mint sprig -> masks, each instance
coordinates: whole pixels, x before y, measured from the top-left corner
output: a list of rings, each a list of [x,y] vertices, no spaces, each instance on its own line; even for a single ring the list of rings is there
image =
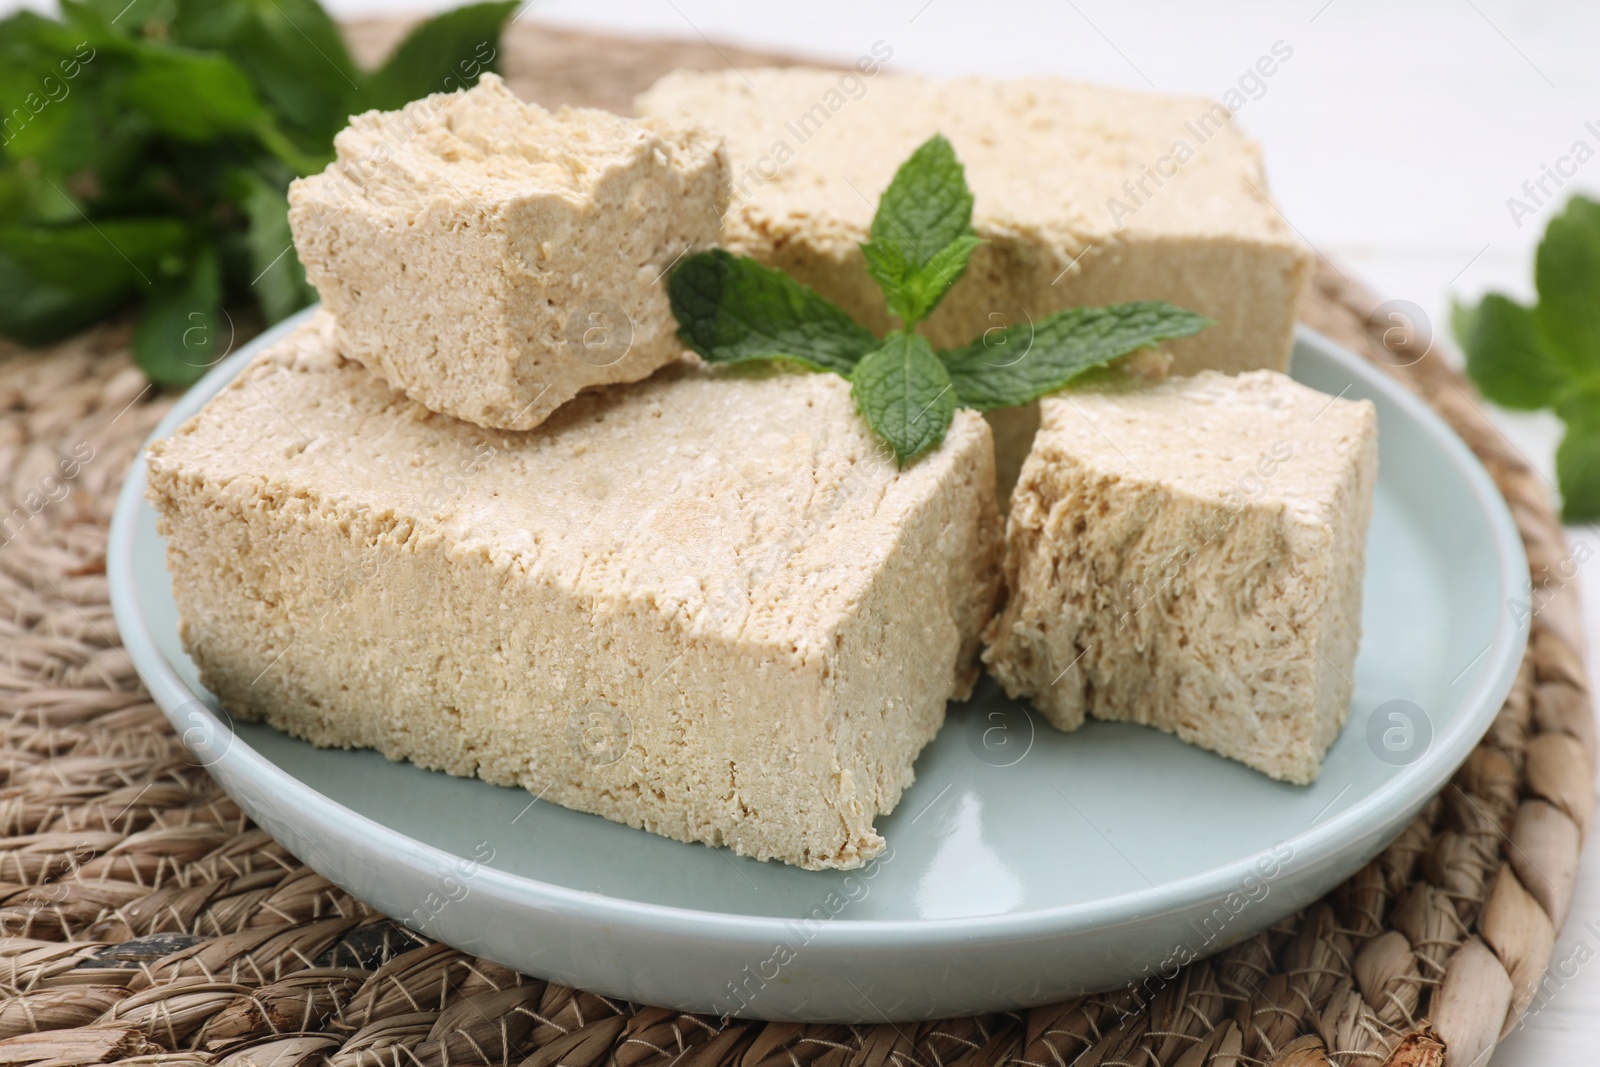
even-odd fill
[[[1475,308],[1456,303],[1452,315],[1453,330],[1466,355],[1468,372],[1488,400],[1515,410],[1551,409],[1565,422],[1566,432],[1556,456],[1556,472],[1563,499],[1563,518],[1570,523],[1600,519],[1600,202],[1576,195],[1560,215],[1551,219],[1536,251],[1535,266],[1536,303],[1529,307],[1498,293],[1487,294]]]
[[[973,197],[950,142],[936,134],[900,167],[880,200],[863,251],[869,273],[881,288],[887,307],[903,325],[880,341],[836,305],[781,272],[720,249],[689,256],[673,273],[667,285],[681,340],[710,363],[785,360],[850,378],[857,408],[870,427],[891,446],[901,467],[943,441],[958,406],[984,410],[1021,405],[1063,388],[1079,375],[1143,347],[1195,333],[1212,323],[1202,315],[1158,301],[1075,308],[985,335],[962,347],[938,352],[915,330],[964,273],[971,255],[982,242],[972,230]]]
[[[901,318],[907,331],[927,316],[964,272],[972,252],[982,243],[970,226],[974,200],[966,184],[964,170],[948,141],[938,134],[918,148],[900,169],[880,200],[870,231],[871,240],[861,245],[869,273],[882,289],[890,311]]]

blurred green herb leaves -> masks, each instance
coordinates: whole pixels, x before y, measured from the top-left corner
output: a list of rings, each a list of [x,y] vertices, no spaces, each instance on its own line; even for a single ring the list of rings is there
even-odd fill
[[[1467,370],[1486,398],[1514,410],[1551,409],[1567,428],[1556,456],[1556,472],[1563,500],[1563,518],[1570,523],[1600,521],[1600,201],[1574,195],[1561,214],[1550,219],[1535,256],[1536,302],[1529,307],[1499,293],[1487,293],[1475,307],[1457,303],[1453,310],[1453,330],[1466,355]]]
[[[320,170],[332,159],[332,140],[352,114],[375,108],[389,110],[428,94],[467,88],[495,64],[501,32],[517,1],[468,4],[418,25],[376,71],[358,68],[333,21],[315,0],[62,0],[59,19],[24,11],[0,20],[0,334],[31,345],[51,342],[131,305],[139,309],[133,344],[136,359],[158,384],[186,385],[226,351],[237,322],[273,323],[316,299],[291,248],[285,194],[291,179]]]

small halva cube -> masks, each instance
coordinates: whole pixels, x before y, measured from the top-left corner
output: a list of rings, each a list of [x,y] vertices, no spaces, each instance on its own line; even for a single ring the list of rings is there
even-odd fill
[[[1012,697],[1026,698],[1058,729],[1075,730],[1087,716],[1149,724],[1289,782],[1310,783],[1347,716],[1359,636],[1363,556],[1376,475],[1376,415],[1372,403],[1328,397],[1269,370],[1231,376],[1208,372],[1147,387],[1070,391],[1042,402],[1042,424],[1021,473],[1009,513],[1004,564],[1010,600],[986,630],[985,661]]]
[[[336,324],[339,348],[427,407],[486,427],[528,430],[584,388],[641,379],[682,355],[662,277],[684,254],[715,243],[727,201],[727,166],[718,137],[663,121],[635,121],[597,110],[563,108],[553,113],[517,99],[492,73],[469,91],[425,97],[399,111],[359,114],[335,140],[337,159],[324,171],[290,186],[290,219],[299,256]]]

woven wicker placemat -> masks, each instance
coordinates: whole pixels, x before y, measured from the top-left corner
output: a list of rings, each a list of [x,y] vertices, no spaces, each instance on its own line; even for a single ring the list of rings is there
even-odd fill
[[[126,356],[127,327],[103,326],[44,352],[0,351],[0,713],[6,744],[0,783],[0,1066],[50,1063],[485,1064],[729,1067],[996,1067],[1146,1067],[1479,1064],[1534,1001],[1573,892],[1581,843],[1592,811],[1595,740],[1569,556],[1543,481],[1482,415],[1470,386],[1438,355],[1394,335],[1373,297],[1323,262],[1302,318],[1385,368],[1445,416],[1483,461],[1508,501],[1529,551],[1534,637],[1510,697],[1485,738],[1450,784],[1379,858],[1307,910],[1186,969],[1147,1004],[1128,990],[1020,1012],[902,1026],[764,1024],[693,1016],[575,992],[422,940],[343,894],[251,825],[186,753],[142,688],[120,644],[109,606],[103,556],[114,495],[142,440],[173,400],[150,389]],[[503,64],[525,98],[626,108],[633,93],[673,66],[715,67],[771,60],[722,45],[611,40],[519,24],[508,36]],[[358,50],[374,52],[396,36],[392,25],[355,26]]]

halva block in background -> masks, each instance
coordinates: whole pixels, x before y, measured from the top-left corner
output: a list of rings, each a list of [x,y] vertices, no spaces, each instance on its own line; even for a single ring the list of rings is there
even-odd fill
[[[397,112],[359,114],[335,140],[337,158],[323,173],[292,183],[290,219],[299,256],[327,309],[336,315],[339,348],[427,407],[487,427],[528,430],[585,387],[642,379],[682,354],[662,277],[684,253],[714,244],[728,197],[726,163],[716,136],[665,122],[635,122],[599,110],[563,109],[553,113],[519,100],[492,74],[472,89],[420,99]]]
[[[858,247],[868,236],[875,206],[899,164],[933,133],[951,140],[975,197],[973,228],[986,241],[924,329],[936,346],[963,345],[995,326],[1009,326],[1072,306],[1158,298],[1206,314],[1218,325],[1170,345],[1177,375],[1210,369],[1233,371],[1287,366],[1297,302],[1309,279],[1312,260],[1268,197],[1259,148],[1239,132],[1223,105],[1202,98],[1127,91],[1046,78],[929,80],[887,75],[844,82],[836,71],[791,69],[670,73],[636,101],[641,114],[702,124],[724,135],[732,172],[733,198],[723,241],[729,248],[782,268],[881,332],[892,324]]]
[[[965,697],[976,679],[980,632],[997,599],[1000,538],[988,427],[974,412],[959,412],[943,446],[899,471],[855,411],[847,382],[835,375],[777,372],[724,376],[687,360],[646,382],[585,393],[530,433],[491,431],[426,411],[338,352],[322,317],[265,352],[196,416],[149,450],[149,497],[159,511],[185,640],[206,685],[235,716],[266,721],[319,745],[368,747],[428,767],[525,787],[546,800],[662,834],[815,869],[857,867],[885,847],[872,822],[892,809],[913,779],[912,762],[943,723],[947,700]]]
[[[1269,199],[1259,148],[1238,130],[1224,106],[1204,98],[1129,91],[1047,78],[929,80],[891,75],[843,80],[837,72],[790,68],[739,72],[673,72],[637,99],[641,114],[702,123],[725,136],[734,189],[723,240],[729,248],[790,272],[879,332],[893,325],[858,247],[868,236],[875,206],[899,163],[931,135],[941,132],[952,142],[974,195],[973,228],[986,242],[922,329],[936,346],[954,347],[1069,307],[1159,298],[1209,316],[1217,324],[1189,338],[1168,342],[1174,374],[1287,368],[1297,304],[1309,280],[1313,260]],[[1003,504],[1039,421],[1037,404],[991,412]],[[996,359],[1027,358],[1007,350]]]
[[[1347,716],[1359,636],[1363,556],[1376,476],[1377,430],[1373,404],[1325,396],[1272,371],[1256,371],[1233,377],[1210,372],[1142,388],[1070,391],[1042,401],[1042,423],[1010,504],[1004,566],[1010,599],[986,631],[985,661],[1011,697],[1028,699],[1057,729],[1074,730],[1088,716],[1152,725],[1289,782],[1309,783]]]

